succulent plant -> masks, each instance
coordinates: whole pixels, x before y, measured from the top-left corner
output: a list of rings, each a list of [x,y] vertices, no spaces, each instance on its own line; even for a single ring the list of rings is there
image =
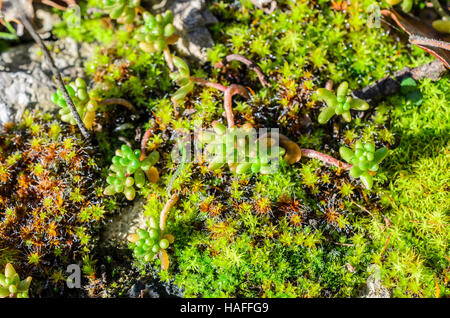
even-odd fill
[[[205,145],[210,158],[209,163],[209,170],[216,170],[221,168],[228,163],[231,171],[241,174],[249,172],[256,173],[269,174],[275,172],[276,167],[273,163],[278,162],[279,158],[285,154],[285,149],[281,147],[274,145],[274,139],[268,138],[256,139],[256,133],[251,124],[247,123],[240,127],[225,128],[226,126],[217,122],[213,122],[213,131],[205,131],[199,135],[199,141]],[[263,140],[267,143],[262,142]]]
[[[174,94],[172,97],[172,100],[179,102],[183,100],[187,94],[191,92],[194,87],[194,83],[190,77],[190,71],[188,66],[184,60],[178,57],[174,56],[172,61],[177,68],[178,72],[171,72],[170,76],[180,87]]]
[[[162,14],[158,14],[154,16],[146,11],[143,15],[145,24],[139,29],[135,37],[140,42],[139,47],[144,51],[149,53],[160,52],[166,49],[167,45],[175,43],[178,37],[175,33],[176,31],[173,22],[173,12],[169,10]]]
[[[33,277],[28,277],[21,281],[19,276],[16,272],[12,264],[8,263],[5,267],[5,274],[0,273],[0,298],[7,298],[5,297],[14,298],[28,298],[28,291],[32,278]]]
[[[441,19],[439,19],[432,22],[432,25],[434,29],[442,33],[445,33],[450,34],[450,18],[448,17],[444,17]]]
[[[379,149],[375,151],[375,145],[372,143],[362,143],[361,141],[357,141],[355,145],[355,151],[353,151],[347,147],[343,146],[339,149],[341,157],[346,161],[354,166],[349,171],[350,177],[356,178],[360,178],[363,184],[367,189],[371,189],[373,185],[373,174],[379,169],[379,165],[388,153],[388,149],[384,147]]]
[[[140,161],[141,154],[140,150],[133,150],[127,145],[122,145],[120,149],[117,149],[115,155],[112,159],[112,164],[110,167],[111,172],[110,173],[106,180],[108,184],[104,191],[104,195],[112,195],[123,192],[126,198],[131,201],[135,198],[136,191],[135,190],[134,185],[139,188],[145,187],[146,179],[146,173],[159,159],[159,153],[155,150],[147,157],[144,160]]]
[[[317,92],[317,96],[320,101],[326,101],[327,107],[323,108],[318,118],[318,121],[321,125],[327,122],[335,115],[341,115],[347,122],[351,121],[350,109],[359,110],[366,110],[369,108],[369,104],[363,100],[355,98],[348,96],[348,82],[342,82],[337,89],[336,94],[329,90],[325,88],[319,88]]]
[[[74,82],[66,86],[67,91],[69,95],[72,99],[76,107],[77,111],[88,129],[91,128],[95,118],[95,111],[97,110],[98,106],[97,102],[89,98],[86,82],[82,78],[77,78]],[[62,121],[75,125],[76,122],[69,108],[61,90],[58,89],[57,92],[52,95],[52,101],[56,104],[62,108],[59,111],[60,116]]]
[[[174,241],[174,237],[170,234],[165,234],[161,232],[161,231],[152,217],[148,229],[138,229],[135,233],[128,236],[128,240],[131,244],[132,249],[137,259],[142,259],[146,262],[150,261],[162,250],[166,250],[169,246]]]
[[[402,11],[407,12],[411,11],[411,10],[413,6],[413,0],[386,0],[386,2],[392,6],[400,4]]]
[[[109,14],[111,19],[114,19],[121,23],[130,24],[133,22],[136,16],[136,10],[140,5],[140,0],[103,0],[103,4],[104,8]]]

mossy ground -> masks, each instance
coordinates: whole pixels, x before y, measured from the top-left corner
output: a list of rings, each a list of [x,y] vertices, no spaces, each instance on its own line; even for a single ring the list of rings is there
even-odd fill
[[[181,200],[169,218],[168,230],[175,235],[175,242],[168,250],[171,262],[169,271],[159,271],[160,279],[173,282],[183,288],[185,297],[239,296],[244,297],[354,297],[372,272],[368,269],[373,263],[380,270],[382,282],[397,297],[448,297],[449,258],[448,253],[449,108],[450,86],[448,76],[437,82],[425,80],[419,83],[424,102],[416,106],[400,94],[388,98],[365,113],[355,112],[351,123],[344,123],[335,118],[325,125],[317,125],[317,117],[321,105],[312,98],[313,91],[330,79],[337,83],[347,80],[351,89],[361,88],[405,66],[418,66],[433,59],[423,51],[403,42],[382,28],[369,28],[367,9],[375,0],[352,1],[347,11],[337,11],[328,0],[279,1],[278,9],[270,16],[253,7],[249,1],[209,1],[210,8],[220,22],[211,28],[216,45],[207,52],[211,65],[198,66],[191,64],[192,74],[225,84],[238,83],[250,88],[254,94],[246,101],[237,98],[234,105],[237,125],[250,122],[257,127],[274,127],[305,148],[312,148],[337,157],[339,145],[351,145],[358,139],[375,142],[378,147],[385,146],[392,150],[377,174],[375,188],[366,191],[359,182],[349,178],[346,172],[327,167],[315,160],[304,159],[292,166],[282,164],[277,174],[263,176],[236,176],[226,171],[214,173],[208,171],[205,164],[187,163],[172,188],[181,193]],[[97,54],[87,65],[87,72],[97,97],[126,97],[140,109],[140,118],[133,118],[119,110],[103,113],[103,129],[96,134],[102,152],[108,161],[123,137],[137,146],[140,130],[155,126],[148,150],[157,149],[162,155],[157,166],[162,179],[157,183],[140,191],[147,199],[145,214],[157,217],[167,197],[166,187],[178,164],[171,161],[170,152],[174,144],[174,131],[195,128],[201,121],[207,128],[213,120],[223,120],[222,95],[212,89],[199,87],[182,106],[179,119],[169,98],[176,88],[171,83],[162,55],[149,55],[139,51],[127,28],[114,26],[100,14],[85,14],[81,29],[67,29],[63,23],[55,32],[58,36],[71,36],[80,41],[101,41]],[[210,67],[232,52],[242,54],[257,62],[268,76],[271,88],[262,88],[254,73],[235,63],[223,71]],[[117,286],[130,286],[113,280],[106,287],[124,295]],[[118,196],[108,202],[111,211],[124,200]],[[137,264],[143,278],[148,277],[149,265]],[[99,1],[89,0],[94,7]],[[158,260],[150,265],[157,268]]]

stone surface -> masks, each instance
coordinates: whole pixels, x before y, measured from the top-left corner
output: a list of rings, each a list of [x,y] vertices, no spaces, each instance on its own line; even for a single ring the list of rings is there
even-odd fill
[[[143,214],[143,207],[142,207],[145,202],[144,198],[140,197],[135,200],[132,206],[123,208],[118,214],[114,216],[108,224],[106,224],[105,228],[102,234],[102,242],[105,244],[113,244],[121,242],[126,242],[127,235],[134,233],[137,228],[142,228],[146,227],[146,220]]]
[[[205,0],[165,0],[161,1],[157,0],[150,0],[142,4],[153,12],[158,13],[169,9],[173,11],[174,15],[174,25],[178,32],[180,38],[176,44],[179,51],[183,54],[194,58],[203,63],[207,61],[206,48],[210,48],[214,46],[214,42],[208,29],[207,26],[212,25],[218,22],[215,16],[211,13],[206,4]]]
[[[379,269],[376,265],[371,265],[368,269],[372,274],[368,278],[366,284],[360,289],[359,296],[362,298],[390,298],[391,296],[390,291],[386,287],[382,285],[380,277],[380,273]]]
[[[171,283],[163,282],[162,283],[159,279],[155,279],[144,282],[140,280],[133,285],[128,292],[128,296],[131,298],[183,298],[183,293],[182,289]]]
[[[13,47],[0,55],[0,91],[4,93],[0,95],[0,124],[10,121],[18,121],[26,109],[31,110],[38,109],[47,112],[56,112],[59,108],[51,102],[51,95],[56,91],[56,83],[52,80],[53,76],[47,62],[42,55],[39,47],[33,42]],[[54,42],[47,42],[47,45],[52,46],[52,55],[58,68],[61,72],[64,78],[74,79],[79,76],[83,77],[84,73],[83,68],[83,61],[85,61],[92,55],[93,51],[89,45],[85,44],[79,45],[73,40],[68,38]]]

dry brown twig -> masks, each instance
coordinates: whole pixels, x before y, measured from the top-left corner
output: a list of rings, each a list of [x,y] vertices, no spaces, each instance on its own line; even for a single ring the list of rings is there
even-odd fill
[[[40,47],[46,59],[55,78],[58,87],[62,92],[68,106],[83,136],[87,140],[91,141],[91,136],[82,120],[79,115],[77,111],[73,101],[69,95],[63,80],[61,74],[56,66],[54,61],[50,53],[45,44],[41,38],[32,25],[25,13],[19,0],[16,4],[17,12],[21,21],[34,40]]]

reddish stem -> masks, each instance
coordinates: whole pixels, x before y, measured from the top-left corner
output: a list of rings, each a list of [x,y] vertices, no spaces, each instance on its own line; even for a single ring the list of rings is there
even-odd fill
[[[345,163],[330,156],[314,150],[310,149],[301,149],[301,152],[303,156],[313,159],[317,159],[327,164],[348,170],[352,168],[352,165]]]
[[[260,67],[255,63],[249,59],[241,55],[237,54],[232,54],[227,56],[226,56],[223,61],[216,64],[216,67],[219,68],[224,66],[224,64],[229,63],[232,61],[238,61],[244,64],[248,67],[252,69],[257,75],[259,80],[264,87],[270,87],[270,85],[267,81]]]
[[[124,99],[120,98],[110,98],[108,99],[102,100],[98,102],[99,107],[100,106],[113,105],[118,105],[126,107],[128,109],[134,113],[136,113],[137,115],[138,112],[132,104],[128,101]]]
[[[241,85],[235,84],[231,84],[226,90],[224,94],[224,104],[225,114],[227,119],[228,127],[231,128],[234,126],[234,118],[232,110],[232,99],[233,95],[238,94],[245,98],[249,98],[249,94],[247,89]]]
[[[227,87],[223,85],[218,83],[210,82],[202,78],[196,77],[192,77],[191,75],[190,80],[200,85],[211,87],[221,91],[224,92],[227,90]]]
[[[146,149],[148,141],[153,132],[153,130],[155,127],[155,125],[153,125],[153,126],[148,129],[147,129],[142,138],[141,143],[141,156],[139,160],[142,161],[146,158]]]
[[[56,3],[50,0],[43,0],[41,1],[42,3],[55,8],[60,10],[63,11],[67,10],[67,8]],[[66,2],[67,4],[67,1]],[[68,4],[69,6],[69,3]]]

